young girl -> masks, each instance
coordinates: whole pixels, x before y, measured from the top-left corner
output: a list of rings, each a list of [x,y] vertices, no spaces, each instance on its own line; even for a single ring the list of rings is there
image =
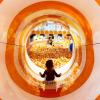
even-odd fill
[[[46,68],[47,68],[42,75],[40,72],[40,76],[44,78],[45,76],[46,81],[53,81],[55,78],[56,77],[54,76],[59,77],[61,76],[61,72],[60,74],[57,74],[53,67],[55,67],[53,65],[53,61],[52,60],[48,60],[47,62],[46,60]]]

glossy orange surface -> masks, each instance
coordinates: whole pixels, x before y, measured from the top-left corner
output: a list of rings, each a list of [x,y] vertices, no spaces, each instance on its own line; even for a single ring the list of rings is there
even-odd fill
[[[42,2],[36,3],[32,5],[31,5],[28,7],[27,7],[23,10],[17,15],[16,16],[13,20],[10,26],[8,31],[7,42],[10,44],[15,44],[16,35],[15,34],[17,30],[19,25],[20,25],[24,18],[33,13],[34,12],[41,10],[50,9],[54,9],[65,12],[65,13],[70,15],[77,20],[80,24],[85,34],[86,42],[86,44],[89,46],[86,46],[86,61],[83,72],[81,74],[75,82],[69,89],[62,93],[61,94],[61,95],[65,95],[72,92],[77,89],[87,80],[90,75],[91,72],[93,68],[94,60],[94,56],[93,47],[92,45],[88,45],[88,44],[92,44],[93,43],[92,36],[92,32],[89,24],[88,23],[88,22],[84,16],[77,10],[71,6],[68,5],[60,2],[52,1],[46,1]],[[7,45],[6,48],[6,54],[5,56],[7,68],[10,75],[12,79],[19,87],[28,92],[35,95],[40,95],[40,91],[37,88],[37,87],[32,86],[25,81],[19,74],[16,69],[14,61],[14,46],[11,46]]]

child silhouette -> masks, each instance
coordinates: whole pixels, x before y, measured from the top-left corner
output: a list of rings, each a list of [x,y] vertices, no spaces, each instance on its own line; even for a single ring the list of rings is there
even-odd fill
[[[47,69],[46,69],[42,75],[40,72],[40,75],[41,77],[46,79],[46,81],[53,81],[55,79],[55,75],[56,77],[60,77],[61,76],[61,72],[60,74],[57,74],[53,67],[55,67],[53,65],[53,61],[52,60],[48,60],[48,62],[47,60],[45,65]]]

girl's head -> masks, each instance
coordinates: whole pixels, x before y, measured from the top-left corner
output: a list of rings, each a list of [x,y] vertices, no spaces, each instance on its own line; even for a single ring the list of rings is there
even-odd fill
[[[45,65],[47,69],[52,69],[53,67],[53,61],[51,60],[47,60]]]

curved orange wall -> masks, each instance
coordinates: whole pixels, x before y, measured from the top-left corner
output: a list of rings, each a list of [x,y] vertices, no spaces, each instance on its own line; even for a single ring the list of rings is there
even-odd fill
[[[44,9],[50,9],[50,8],[59,10],[69,14],[73,17],[75,17],[78,22],[79,22],[82,27],[84,31],[86,40],[86,44],[91,44],[89,43],[93,44],[92,36],[92,32],[87,20],[85,18],[79,11],[73,8],[73,7],[63,3],[54,1],[50,1],[46,2],[42,2],[36,3],[28,7],[23,10],[15,17],[10,26],[8,31],[7,42],[10,44],[15,44],[15,40],[16,36],[15,34],[18,28],[18,27],[24,18],[30,14],[37,11]],[[5,54],[7,68],[10,75],[12,79],[19,87],[28,92],[32,94],[38,95],[37,94],[35,90],[35,87],[32,86],[27,83],[18,73],[15,67],[14,60],[14,46],[11,46],[7,45],[6,48],[6,56]],[[88,45],[87,47],[86,45],[86,64],[85,64],[83,72],[81,74],[72,86],[66,91],[61,95],[65,95],[72,92],[81,86],[88,78],[92,70],[94,62],[94,58],[93,47],[92,45]]]

